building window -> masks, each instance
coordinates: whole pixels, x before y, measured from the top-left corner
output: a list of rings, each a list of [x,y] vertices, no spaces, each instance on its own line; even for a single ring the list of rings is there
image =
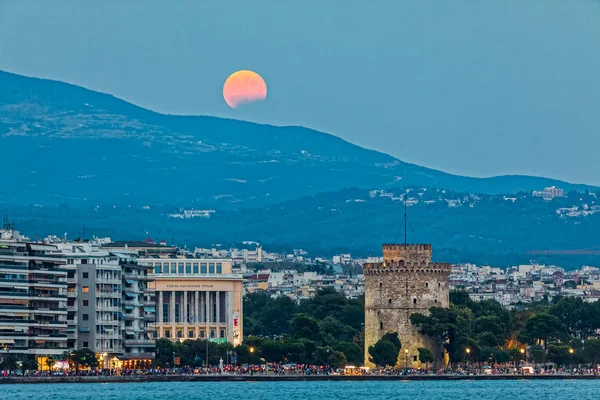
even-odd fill
[[[209,263],[209,274],[214,274],[215,272],[215,264],[213,263]]]
[[[89,347],[89,343],[87,342],[83,342],[83,346],[84,348],[88,348]]]
[[[436,303],[437,305],[438,301],[437,298],[436,300],[435,298],[434,303]]]
[[[383,284],[381,281],[379,285],[380,287],[381,289],[383,285]]]
[[[83,300],[82,302],[82,306],[84,307],[88,307],[89,305],[89,300]]]
[[[221,338],[225,338],[225,331],[226,330],[222,329],[220,331],[220,336]]]
[[[176,274],[176,264],[174,263],[172,264],[171,265],[171,269],[170,267],[171,273],[172,274]]]
[[[177,330],[177,338],[183,338],[183,331],[181,330]]]
[[[425,285],[427,287],[429,287],[429,282],[426,282]]]
[[[216,266],[216,272],[219,274],[223,273],[222,272],[222,263],[217,263]]]
[[[169,330],[165,330],[164,333],[164,337],[169,338],[171,337],[171,331]]]
[[[184,264],[182,263],[178,263],[178,272],[179,274],[183,274],[184,272]]]
[[[201,331],[200,332],[200,338],[205,338],[205,331],[203,330]]]
[[[165,303],[163,303],[163,323],[167,323],[170,322],[169,311],[169,304]]]
[[[185,273],[187,274],[191,274],[191,263],[186,263],[185,268]]]
[[[413,304],[417,304],[417,299],[415,298],[413,298]]]
[[[83,314],[82,316],[82,320],[87,321],[89,320],[89,314]]]
[[[441,287],[441,283],[438,283],[438,287]]]
[[[188,338],[194,338],[195,334],[194,330],[188,330]]]
[[[198,274],[199,270],[198,264],[193,264],[193,272],[194,274]]]
[[[162,268],[160,264],[160,263],[156,265],[155,270],[155,274],[160,274],[162,272]]]
[[[416,356],[417,355],[413,356],[413,361],[416,362],[418,361],[418,357]]]
[[[206,274],[207,272],[207,264],[205,263],[201,263],[201,272],[202,274]]]
[[[82,293],[88,293],[89,291],[89,287],[87,286],[83,286],[82,289]]]
[[[390,299],[392,298],[388,299],[388,304],[392,304],[392,299]]]
[[[89,277],[89,273],[87,272],[83,272],[83,277],[84,279],[88,279]]]
[[[383,327],[383,322],[380,322],[380,330],[381,330],[385,329]]]

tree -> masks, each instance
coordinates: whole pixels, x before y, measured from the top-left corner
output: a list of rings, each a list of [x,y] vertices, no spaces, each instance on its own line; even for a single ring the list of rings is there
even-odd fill
[[[338,342],[334,347],[335,351],[340,351],[344,354],[346,358],[348,363],[357,366],[363,365],[364,359],[363,361],[364,353],[361,347],[355,343],[349,342]]]
[[[267,340],[262,343],[260,348],[261,354],[267,362],[279,362],[283,360],[283,348],[282,344],[278,341],[272,340]]]
[[[398,334],[397,332],[389,332],[385,334],[384,334],[382,338],[380,339],[383,341],[388,341],[395,345],[398,349],[401,349],[402,347],[401,343],[399,339]]]
[[[373,345],[369,347],[368,351],[370,356],[369,361],[377,365],[382,367],[389,366],[395,366],[398,360],[399,353],[400,349],[391,342],[387,340],[380,340]]]
[[[2,364],[0,364],[0,365],[2,369],[11,370],[16,370],[17,368],[17,359],[13,356],[9,356],[6,358],[2,359]]]
[[[48,370],[48,371],[52,371],[52,369],[56,361],[55,357],[51,355],[49,355],[46,357],[45,364],[47,365],[45,365]]]
[[[427,348],[418,348],[419,357],[419,361],[427,366],[429,363],[433,363],[434,359],[434,356],[431,350]]]
[[[565,365],[569,364],[571,355],[569,354],[570,346],[566,345],[562,345],[555,343],[550,343],[548,346],[548,354],[550,358],[555,364],[560,365]]]
[[[322,320],[319,325],[322,332],[328,335],[328,342],[343,341],[351,341],[358,332],[352,327],[342,323],[331,315]]]
[[[80,367],[88,368],[93,369],[97,367],[98,361],[94,352],[89,349],[86,348],[78,350],[75,350],[69,354],[69,361],[74,364],[77,372],[78,372]]]
[[[295,314],[291,321],[292,328],[293,332],[293,336],[297,338],[304,338],[312,340],[316,340],[320,339],[320,330],[318,322],[316,319],[311,317],[304,313],[298,313],[300,314]]]
[[[336,351],[334,350],[331,354],[329,360],[329,365],[333,368],[337,369],[342,368],[347,365],[348,362],[344,353],[340,351]]]
[[[30,358],[32,359],[27,359],[23,361],[22,367],[23,371],[30,370],[28,371],[33,371],[38,370],[38,363],[36,358]]]
[[[538,364],[542,363],[546,361],[546,353],[543,347],[539,345],[534,345],[529,348],[528,353],[528,357],[534,364]]]
[[[306,348],[303,342],[284,341],[283,348],[284,357],[289,361],[295,363],[301,363],[301,364],[306,362]]]
[[[528,319],[524,327],[519,334],[518,338],[521,342],[525,342],[530,344],[534,344],[538,341],[543,341],[544,349],[547,349],[548,342],[551,340],[566,340],[568,336],[567,328],[562,323],[556,316],[544,313],[543,313],[532,316]]]
[[[584,345],[583,355],[586,360],[592,363],[595,367],[597,364],[600,359],[600,339],[593,339],[591,340],[587,340]]]

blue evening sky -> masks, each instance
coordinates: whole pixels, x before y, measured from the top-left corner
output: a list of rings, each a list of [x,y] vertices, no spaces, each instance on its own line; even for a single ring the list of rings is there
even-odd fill
[[[600,185],[600,0],[387,0],[354,0],[86,1],[0,0],[0,69],[31,76],[61,80],[112,94],[134,103],[163,113],[212,115],[282,125],[302,125],[331,133],[357,144],[389,153],[406,161],[464,175],[532,174]],[[231,111],[221,97],[222,84],[228,75],[238,69],[251,69],[262,75],[269,86],[267,101]]]

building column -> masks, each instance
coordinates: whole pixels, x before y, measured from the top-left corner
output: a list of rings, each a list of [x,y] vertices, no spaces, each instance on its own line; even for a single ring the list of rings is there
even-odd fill
[[[157,290],[156,295],[158,298],[158,303],[157,318],[158,334],[161,339],[164,335],[163,328],[163,293],[162,291],[158,291]]]
[[[199,300],[199,292],[195,290],[194,295],[194,318],[195,334],[195,338],[199,338]]]
[[[205,316],[205,320],[207,335],[207,339],[211,338],[210,337],[210,323],[211,319],[210,310],[211,300],[210,295],[211,291],[207,291],[206,293],[206,297],[205,306],[206,304],[205,312],[206,312]]]
[[[233,293],[231,290],[226,293],[226,308],[225,312],[226,320],[226,337],[228,342],[233,344],[233,324],[232,315]]]
[[[170,301],[169,305],[170,313],[170,319],[169,317],[170,322],[171,338],[175,338],[176,336],[175,323],[176,325],[175,312],[175,291],[171,291],[170,294]]]
[[[220,313],[220,302],[221,292],[217,290],[215,298],[216,304],[216,313],[217,333],[217,337],[219,337],[219,326],[221,322]]]
[[[183,320],[184,328],[187,328],[188,320],[188,314],[187,310],[188,300],[188,293],[187,291],[183,291],[183,298],[182,302],[183,308],[182,312],[183,316]],[[186,338],[187,336],[187,331],[185,334]]]

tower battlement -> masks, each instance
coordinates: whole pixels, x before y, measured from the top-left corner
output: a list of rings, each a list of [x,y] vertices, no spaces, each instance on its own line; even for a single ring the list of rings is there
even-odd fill
[[[438,274],[442,275],[442,278],[447,279],[451,271],[451,264],[439,262],[404,261],[385,261],[382,263],[367,263],[363,264],[363,273],[366,275],[372,275],[390,273],[405,273],[428,274]]]
[[[432,256],[432,244],[382,244],[384,263],[391,262],[409,261],[426,262],[431,262]]]

